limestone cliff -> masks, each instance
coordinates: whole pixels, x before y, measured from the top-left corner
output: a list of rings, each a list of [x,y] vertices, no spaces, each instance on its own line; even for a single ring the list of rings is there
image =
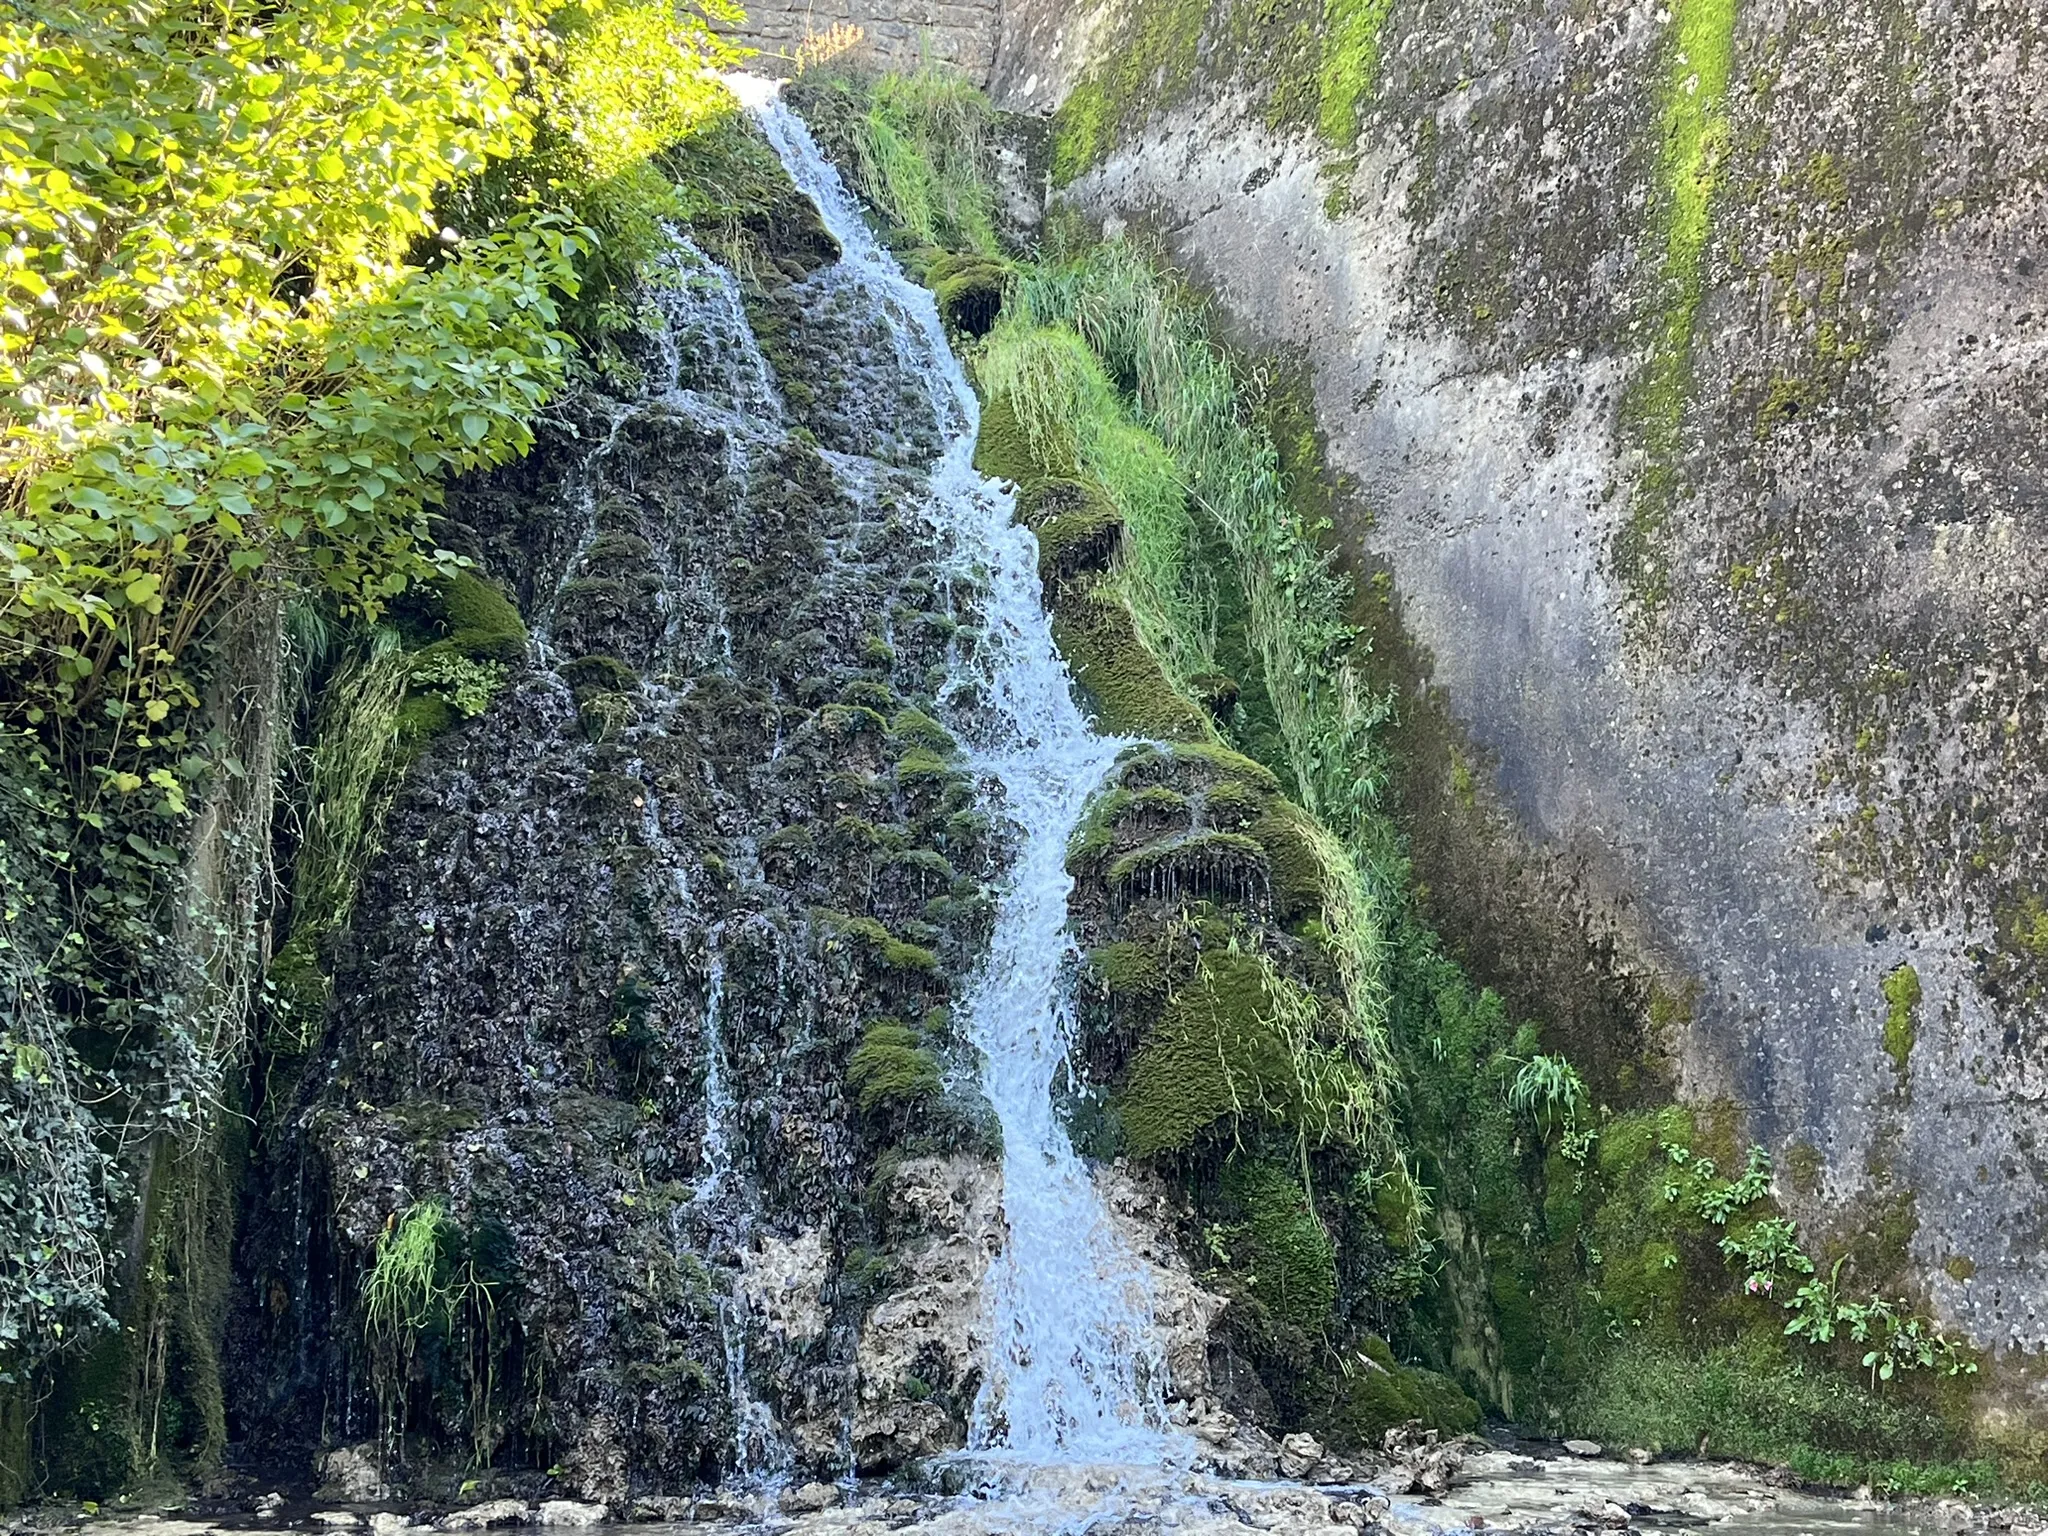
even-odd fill
[[[1300,360],[1330,462],[1347,480],[1337,530],[1360,571],[1386,570],[1412,649],[1407,804],[1433,912],[1477,970],[1584,1060],[1602,1097],[1625,1100],[1630,1057],[1667,1061],[1684,1099],[1739,1104],[1749,1132],[1795,1170],[1784,1196],[1819,1231],[1867,1229],[1885,1209],[1934,1308],[1986,1347],[2028,1351],[2048,1340],[2048,1264],[2041,1241],[2044,808],[2043,427],[2048,301],[2041,273],[2044,19],[2038,8],[1705,3],[1611,9],[1452,3],[1089,6],[1014,0],[1004,8],[990,84],[1007,106],[1055,114],[1055,174],[1090,217],[1151,232],[1216,298],[1246,345]]]

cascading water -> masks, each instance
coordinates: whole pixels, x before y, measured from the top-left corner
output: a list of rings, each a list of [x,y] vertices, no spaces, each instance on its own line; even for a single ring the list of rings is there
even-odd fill
[[[1017,829],[1017,858],[997,909],[991,952],[967,1002],[972,1036],[984,1059],[983,1084],[1003,1133],[1003,1209],[1009,1238],[985,1285],[992,1344],[971,1427],[971,1445],[1030,1461],[1159,1461],[1183,1450],[1165,1422],[1165,1375],[1143,1265],[1119,1235],[1053,1107],[1052,1084],[1065,1061],[1070,1035],[1067,843],[1089,800],[1127,743],[1095,734],[1076,705],[1040,596],[1035,540],[1013,520],[1013,495],[971,465],[980,410],[927,291],[910,282],[872,236],[849,192],[770,82],[737,82],[797,186],[813,200],[844,253],[832,280],[856,285],[886,315],[904,366],[924,381],[948,440],[930,480],[930,513],[952,544],[957,565],[979,590],[986,625],[970,656],[958,658],[946,696],[974,705],[959,730],[978,778],[999,791],[999,810]]]

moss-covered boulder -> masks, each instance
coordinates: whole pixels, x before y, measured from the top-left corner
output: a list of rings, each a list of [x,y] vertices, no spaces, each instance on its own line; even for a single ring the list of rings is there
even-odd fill
[[[1002,310],[1011,270],[1007,262],[975,252],[947,253],[929,262],[924,279],[933,292],[942,319],[949,329],[969,338],[985,336],[993,327]]]

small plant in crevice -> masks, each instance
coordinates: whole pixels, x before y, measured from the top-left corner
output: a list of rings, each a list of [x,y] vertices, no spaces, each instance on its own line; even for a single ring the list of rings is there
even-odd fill
[[[500,1321],[500,1301],[514,1284],[511,1238],[501,1224],[487,1220],[468,1230],[453,1221],[440,1201],[423,1200],[388,1218],[360,1287],[363,1333],[370,1350],[373,1381],[387,1440],[395,1442],[405,1433],[409,1405],[416,1387],[459,1386],[475,1463],[486,1465],[505,1431],[500,1377],[510,1341]]]
[[[404,1347],[440,1315],[449,1296],[442,1275],[441,1234],[445,1216],[438,1202],[417,1202],[400,1215],[393,1215],[379,1237],[374,1260],[361,1285],[365,1327],[370,1334]]]

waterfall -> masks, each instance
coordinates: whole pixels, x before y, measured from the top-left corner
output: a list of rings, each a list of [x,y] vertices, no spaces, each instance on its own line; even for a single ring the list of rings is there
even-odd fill
[[[959,655],[944,698],[992,809],[1015,828],[1018,856],[998,903],[991,952],[965,1003],[971,1037],[983,1057],[983,1084],[1003,1134],[1003,1208],[1008,1239],[984,1286],[992,1344],[971,1427],[971,1446],[1029,1461],[1157,1462],[1183,1448],[1166,1425],[1164,1363],[1153,1320],[1145,1266],[1117,1231],[1053,1107],[1052,1086],[1065,1063],[1072,1025],[1069,997],[1075,947],[1067,931],[1066,846],[1087,802],[1128,743],[1094,733],[1077,706],[1042,603],[1035,538],[1014,521],[1013,495],[972,467],[979,403],[948,343],[932,295],[908,280],[874,238],[850,193],[771,83],[743,78],[736,82],[799,189],[813,200],[844,253],[834,281],[856,284],[886,318],[905,366],[925,382],[947,440],[930,479],[930,515],[951,542],[959,569],[980,589],[986,623],[969,653]]]

